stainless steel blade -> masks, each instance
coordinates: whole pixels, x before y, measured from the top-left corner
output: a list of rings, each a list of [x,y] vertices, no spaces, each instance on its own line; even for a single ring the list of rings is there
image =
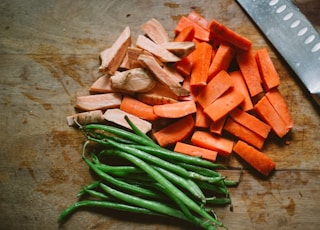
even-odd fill
[[[312,95],[312,96],[320,107],[320,37],[318,32],[297,7],[289,0],[236,0],[240,5],[248,14],[286,61],[288,64],[301,80]]]

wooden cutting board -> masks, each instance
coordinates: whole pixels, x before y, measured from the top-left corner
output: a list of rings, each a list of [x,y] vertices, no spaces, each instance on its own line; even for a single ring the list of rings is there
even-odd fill
[[[233,213],[227,207],[215,208],[216,212],[225,225],[232,229],[317,229],[320,223],[317,213],[320,213],[320,173],[319,169],[320,143],[320,114],[289,68],[235,2],[231,0],[201,1],[170,1],[140,0],[126,1],[122,0],[96,1],[29,1],[5,0],[0,3],[0,128],[1,147],[0,152],[0,217],[1,229],[157,229],[191,229],[189,224],[167,218],[141,216],[114,211],[82,209],[74,214],[60,227],[56,220],[61,211],[77,200],[76,194],[81,187],[89,183],[92,179],[87,167],[81,159],[80,152],[84,138],[80,132],[67,126],[65,117],[74,113],[75,96],[87,95],[89,86],[98,78],[99,52],[112,44],[123,29],[129,24],[134,40],[141,33],[140,26],[153,17],[160,21],[173,39],[173,30],[180,17],[194,9],[208,19],[215,18],[236,31],[252,40],[255,48],[267,47],[281,78],[280,90],[286,99],[295,122],[292,132],[282,140],[272,136],[265,144],[264,152],[277,163],[277,171],[268,179],[261,179],[234,155],[223,162],[237,169],[222,172],[232,178],[237,178],[241,167],[245,167],[243,179],[239,186],[230,190],[234,207]],[[319,1],[313,0],[298,0],[297,4],[318,29],[320,28]]]

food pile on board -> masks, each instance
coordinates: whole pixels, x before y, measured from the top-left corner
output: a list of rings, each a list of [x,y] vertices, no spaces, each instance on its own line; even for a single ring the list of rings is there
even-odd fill
[[[89,88],[90,94],[77,97],[75,106],[80,112],[67,117],[68,125],[79,127],[87,139],[82,152],[83,159],[95,176],[95,181],[83,188],[79,193],[80,200],[65,210],[59,217],[59,222],[79,207],[87,206],[121,210],[152,215],[165,215],[188,221],[205,229],[214,229],[224,226],[212,208],[215,205],[232,205],[228,187],[237,185],[238,181],[229,180],[218,171],[225,166],[216,163],[217,157],[228,158],[232,152],[237,154],[261,175],[267,177],[275,170],[276,163],[263,153],[263,146],[271,131],[281,139],[292,129],[293,123],[286,101],[278,89],[280,79],[265,47],[254,51],[250,40],[232,30],[214,19],[209,21],[194,11],[181,17],[174,30],[175,38],[171,40],[160,22],[153,18],[145,22],[141,27],[142,33],[133,45],[129,26],[125,28],[114,43],[100,53],[101,63],[99,70],[102,74]]]

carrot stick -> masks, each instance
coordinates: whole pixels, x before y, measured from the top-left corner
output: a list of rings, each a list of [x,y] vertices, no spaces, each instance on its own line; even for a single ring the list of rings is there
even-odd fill
[[[254,54],[252,49],[248,49],[250,50],[239,52],[237,53],[236,58],[237,61],[249,91],[249,92],[252,98],[253,97],[257,95],[262,92],[263,92],[263,89],[261,85],[261,80],[259,71]]]
[[[222,70],[227,70],[235,54],[235,52],[233,48],[229,45],[225,43],[221,43],[217,50],[215,54],[210,65],[208,77],[208,81],[209,81],[218,73]]]
[[[263,146],[265,141],[265,138],[261,136],[242,125],[235,121],[231,118],[228,118],[224,126],[224,130],[225,130],[230,133],[249,144],[253,145],[254,146],[259,149],[262,149]]]
[[[179,61],[175,63],[175,67],[177,71],[185,77],[189,76],[191,74],[192,66],[192,54],[189,54],[189,55],[183,58]]]
[[[245,127],[259,135],[264,138],[267,138],[268,135],[271,130],[271,127],[267,124],[262,121],[256,117],[248,113],[237,108],[232,111],[229,114],[232,119],[240,124]]]
[[[204,111],[211,119],[214,123],[220,119],[225,116],[231,111],[241,104],[240,103],[244,100],[244,97],[242,93],[234,87],[232,87],[228,90],[220,97],[211,104],[209,106],[205,107]]]
[[[233,85],[233,81],[232,80],[226,71],[220,71],[201,91],[197,97],[196,99],[199,104],[204,108],[208,107],[211,104],[219,97],[225,92]]]
[[[254,108],[257,113],[265,122],[271,126],[271,128],[280,138],[284,136],[289,130],[290,129],[277,112],[268,99],[267,96],[263,96],[258,102],[254,107]]]
[[[232,79],[234,83],[241,92],[245,97],[244,101],[240,104],[240,106],[244,111],[248,111],[253,109],[253,104],[249,93],[245,82],[243,78],[242,74],[240,70],[236,70],[236,71],[229,72],[229,74]]]
[[[188,155],[198,157],[212,161],[216,161],[217,156],[217,152],[215,151],[200,147],[188,144],[181,142],[177,142],[174,149],[175,152],[179,152]]]
[[[192,41],[194,37],[195,31],[194,26],[190,25],[192,26],[187,26],[181,30],[174,39],[175,42],[181,42],[188,41]]]
[[[276,166],[274,162],[268,157],[265,154],[251,146],[240,140],[234,145],[233,151],[259,172],[265,176],[267,176],[274,170]]]
[[[153,106],[153,108],[154,112],[157,116],[165,118],[180,118],[190,114],[192,114],[196,112],[196,105],[194,101],[184,101],[180,102],[170,104],[156,105]]]
[[[185,140],[192,132],[194,128],[194,121],[191,114],[182,118],[160,130],[154,133],[153,134],[154,137],[158,144],[163,147],[172,145],[180,141],[180,142]]]
[[[207,28],[209,23],[206,19],[196,12],[195,11],[191,11],[188,15],[187,18],[188,18],[204,28]]]
[[[262,48],[257,51],[255,57],[257,61],[258,67],[259,68],[262,82],[265,89],[267,91],[280,85],[280,79],[278,73],[275,68],[266,48]]]
[[[218,135],[212,134],[208,132],[204,131],[195,131],[192,136],[191,138],[191,142],[195,145],[200,147],[209,149],[215,151],[216,151],[221,155],[225,157],[227,157],[231,154],[234,142],[230,140],[222,137]]]
[[[215,20],[211,20],[209,23],[208,28],[209,28],[213,38],[217,38],[220,40],[225,41],[243,50],[248,50],[251,46],[252,42],[248,39],[241,35],[235,32],[224,25]]]
[[[220,135],[222,134],[222,132],[227,116],[224,116],[224,117],[215,122],[211,122],[209,129],[210,132],[213,133]]]
[[[290,129],[292,128],[294,124],[293,119],[291,115],[287,104],[285,100],[278,89],[277,88],[273,88],[266,93],[266,97],[267,97],[269,101],[277,112],[288,128]]]
[[[192,70],[191,75],[191,79],[190,83],[191,87],[201,87],[206,85],[207,83],[208,74],[209,68],[211,61],[212,52],[212,48],[210,44],[206,42],[202,42],[197,45],[196,50],[192,53],[193,57]]]
[[[185,27],[192,26],[194,27],[195,32],[194,37],[200,40],[201,41],[209,41],[210,39],[210,31],[205,28],[204,28],[198,24],[188,18],[184,16],[182,16],[177,24],[175,28],[175,34],[177,34],[182,31]]]
[[[210,119],[203,111],[203,107],[202,109],[201,105],[197,104],[197,108],[195,122],[195,126],[197,127],[204,128],[208,128],[210,125]]]
[[[152,121],[153,121],[159,118],[154,112],[153,110],[153,106],[151,106],[142,102],[138,100],[128,96],[124,96],[120,105],[120,108],[121,110],[145,120]]]

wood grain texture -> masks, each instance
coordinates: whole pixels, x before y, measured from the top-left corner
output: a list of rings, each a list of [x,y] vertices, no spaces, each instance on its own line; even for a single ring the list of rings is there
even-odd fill
[[[282,139],[272,136],[264,145],[263,151],[277,163],[277,171],[267,180],[259,177],[245,164],[238,158],[232,155],[229,159],[220,161],[228,164],[234,169],[223,172],[231,178],[237,178],[241,166],[245,168],[242,183],[235,189],[231,189],[234,207],[233,213],[227,207],[215,209],[223,222],[231,229],[318,229],[320,222],[316,214],[320,212],[320,172],[319,168],[320,144],[320,113],[285,63],[269,44],[236,3],[232,0],[200,1],[111,0],[107,1],[33,1],[5,0],[0,2],[0,136],[1,140],[0,157],[0,217],[1,229],[158,229],[191,229],[189,224],[168,218],[150,217],[128,214],[120,212],[83,209],[77,212],[62,226],[58,226],[56,220],[61,211],[77,199],[76,194],[80,188],[93,180],[80,155],[81,145],[84,140],[82,134],[66,125],[65,117],[74,113],[75,96],[87,95],[89,87],[99,76],[99,52],[112,44],[124,28],[129,24],[134,40],[142,31],[139,26],[153,17],[161,22],[172,39],[174,27],[180,17],[187,14],[194,9],[208,19],[215,18],[253,41],[254,48],[267,47],[280,75],[281,81],[280,91],[287,100],[296,125],[289,135]],[[295,2],[319,30],[319,1],[301,0]]]

